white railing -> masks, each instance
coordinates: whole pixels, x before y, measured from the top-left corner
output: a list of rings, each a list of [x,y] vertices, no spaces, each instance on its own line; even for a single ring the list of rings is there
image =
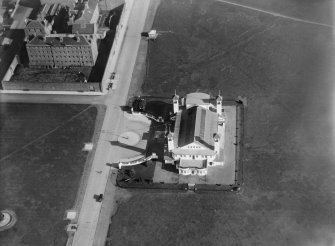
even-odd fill
[[[137,159],[129,161],[120,161],[119,164],[119,169],[121,169],[123,165],[124,166],[131,166],[138,165],[144,162],[148,161],[152,159],[157,159],[157,155],[155,153],[151,153],[153,154],[147,157],[143,156],[139,156]]]

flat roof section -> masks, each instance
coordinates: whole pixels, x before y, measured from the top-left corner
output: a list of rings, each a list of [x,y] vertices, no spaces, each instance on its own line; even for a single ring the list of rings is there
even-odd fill
[[[190,93],[186,95],[186,104],[189,105],[206,105],[210,103],[210,95],[209,95],[205,93],[198,92],[194,93]]]

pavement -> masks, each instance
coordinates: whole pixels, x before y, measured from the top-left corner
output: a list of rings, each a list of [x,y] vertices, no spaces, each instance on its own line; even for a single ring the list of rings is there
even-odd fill
[[[105,194],[105,199],[112,207],[115,189],[109,189],[107,194],[105,191],[108,179],[111,178],[110,173],[111,167],[105,164],[118,161],[116,160],[126,157],[127,153],[124,149],[111,145],[111,141],[117,141],[118,136],[122,133],[122,120],[124,116],[120,106],[126,105],[127,97],[141,38],[139,34],[142,32],[145,22],[150,0],[142,0],[140,1],[134,1],[128,23],[126,34],[116,68],[116,73],[119,74],[119,80],[120,82],[115,90],[109,91],[105,98],[104,102],[107,107],[106,113],[100,137],[97,144],[97,148],[83,201],[78,220],[78,229],[74,235],[72,242],[72,246],[99,245],[104,245],[108,227],[104,225],[110,220],[99,221],[99,218],[104,218],[109,217],[110,210],[106,209],[101,210],[103,203],[98,202],[94,199],[94,195],[102,193]],[[97,227],[106,229],[106,235],[101,235],[101,229],[97,230]],[[102,212],[106,213],[106,216],[100,213]]]

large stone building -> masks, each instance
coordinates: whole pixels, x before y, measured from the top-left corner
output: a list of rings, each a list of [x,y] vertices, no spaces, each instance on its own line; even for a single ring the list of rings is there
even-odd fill
[[[173,96],[173,104],[176,117],[174,129],[167,134],[168,150],[168,156],[165,157],[165,163],[170,163],[175,165],[181,175],[196,175],[203,176],[207,174],[207,170],[212,166],[224,164],[223,148],[224,142],[225,117],[222,108],[222,97],[219,95],[215,100],[211,99],[209,95],[204,93],[192,93],[181,99],[176,95]]]
[[[29,57],[29,62],[30,66],[45,67],[59,67],[82,66],[93,66],[96,60],[98,53],[97,44],[95,40],[91,40],[82,35],[62,36],[58,35],[57,37],[49,36],[37,36],[30,41],[27,45],[27,49]]]
[[[29,59],[29,66],[34,67],[50,67],[54,68],[76,66],[94,66],[98,55],[97,39],[105,38],[105,32],[101,33],[97,32],[97,24],[99,16],[99,9],[98,0],[80,0],[78,1],[45,1],[36,20],[30,20],[25,27],[25,31],[27,43],[27,51]],[[66,10],[65,17],[66,15],[70,21],[64,22],[64,10]],[[59,33],[59,30],[68,30],[68,33]],[[63,9],[62,16],[58,15]],[[59,29],[56,26],[56,22],[58,25]],[[64,23],[60,23],[62,20]]]

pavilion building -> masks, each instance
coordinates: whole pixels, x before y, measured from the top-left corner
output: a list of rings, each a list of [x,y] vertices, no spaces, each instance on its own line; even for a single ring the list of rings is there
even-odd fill
[[[174,129],[167,134],[168,154],[165,159],[165,163],[170,163],[175,165],[181,175],[196,175],[203,176],[207,174],[207,170],[212,166],[219,165],[224,165],[223,147],[224,141],[225,118],[222,109],[222,97],[219,95],[215,100],[211,99],[209,95],[204,93],[192,93],[181,99],[175,94],[172,99],[174,112],[176,115]]]

